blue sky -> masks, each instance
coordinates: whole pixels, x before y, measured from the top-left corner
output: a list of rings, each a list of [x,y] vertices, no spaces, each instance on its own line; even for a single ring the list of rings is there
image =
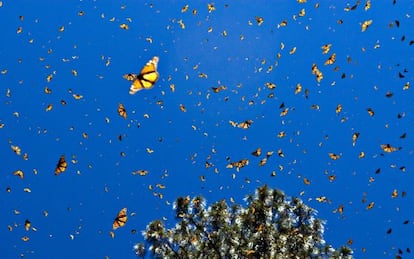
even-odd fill
[[[140,1],[108,2],[102,1],[54,2],[2,1],[0,20],[3,35],[0,44],[0,96],[1,100],[0,121],[0,212],[2,216],[0,252],[4,258],[50,258],[58,256],[62,258],[133,258],[132,245],[142,240],[141,232],[150,221],[166,216],[166,225],[173,226],[172,202],[179,196],[202,194],[209,202],[233,198],[240,204],[244,196],[264,184],[281,189],[289,196],[300,196],[309,205],[318,210],[320,218],[327,220],[325,239],[336,247],[351,241],[356,258],[394,257],[400,248],[407,255],[412,244],[407,237],[413,230],[412,186],[413,152],[413,89],[402,89],[407,82],[413,84],[413,20],[414,4],[407,1],[374,1],[370,10],[364,11],[364,1],[354,10],[346,11],[354,2],[321,1],[316,9],[314,0],[303,4],[292,1],[277,1],[213,3],[216,9],[210,13],[205,2],[190,3],[188,12],[181,12],[185,4],[175,1],[144,3]],[[126,73],[138,73],[143,65],[155,55],[159,56],[159,80],[153,89],[129,95],[129,83],[121,77]],[[125,227],[116,230],[114,239],[109,235],[114,217],[124,207],[128,208],[129,219]],[[260,159],[251,155],[257,147],[274,152],[265,166],[258,166]],[[68,161],[68,169],[58,177],[54,175],[55,164],[63,153]],[[238,171],[226,168],[227,163],[249,158],[249,165]],[[253,120],[249,129],[231,127],[229,120],[236,122]],[[324,74],[319,84],[311,71],[314,62]],[[125,106],[129,117],[125,120],[116,113],[119,102]],[[402,148],[389,154],[381,150],[382,143]],[[27,218],[38,231],[26,231],[23,224]],[[323,65],[332,53],[337,53],[334,65]],[[332,44],[330,52],[324,55],[320,47],[325,44]],[[361,24],[370,19],[372,23],[365,32],[361,32]],[[11,145],[20,147],[22,153],[19,157],[11,150]],[[211,88],[222,85],[228,88],[215,94]],[[133,171],[142,170],[150,172],[145,176],[133,175]],[[17,170],[24,171],[24,180],[12,174]],[[286,116],[280,116],[282,104],[289,109]],[[356,145],[352,146],[352,135],[360,132]],[[343,214],[333,213],[341,204],[345,207]],[[332,160],[329,153],[340,154],[340,159]],[[302,92],[295,94],[297,83],[302,84]],[[275,83],[276,89],[268,89],[265,83]],[[367,107],[375,111],[373,118],[368,115]],[[276,137],[281,130],[287,134],[284,138]],[[338,115],[335,110],[339,103],[343,108]],[[398,198],[390,197],[394,190],[398,190]],[[128,24],[129,30],[119,28],[122,23]],[[84,97],[77,101],[72,94],[79,94]],[[328,202],[315,201],[324,195]],[[256,21],[256,17],[264,18],[260,26]],[[329,181],[328,175],[336,175],[335,181]],[[46,86],[53,91],[49,94],[43,92]],[[277,155],[278,149],[283,151],[284,158]],[[365,158],[357,158],[361,151],[365,153]],[[186,113],[180,110],[180,105],[186,106]],[[304,178],[311,180],[309,185],[304,184]],[[205,168],[207,160],[214,166]],[[277,26],[285,20],[288,26]],[[365,208],[374,201],[373,209]],[[303,8],[304,17],[297,16]],[[48,83],[47,75],[54,75]],[[53,110],[45,110],[50,103]]]

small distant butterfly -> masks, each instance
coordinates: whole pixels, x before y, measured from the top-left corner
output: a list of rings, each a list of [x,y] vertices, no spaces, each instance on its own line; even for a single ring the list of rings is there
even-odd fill
[[[336,53],[334,53],[325,61],[324,65],[331,65],[335,63],[336,59]]]
[[[252,126],[253,121],[251,120],[247,120],[245,121],[244,121],[238,124],[238,127],[243,129],[247,129],[250,128],[251,124]]]
[[[120,227],[123,227],[126,223],[128,218],[126,212],[127,214],[127,208],[123,208],[118,214],[116,218],[115,218],[112,226],[113,228],[113,230],[115,230]]]
[[[327,54],[329,52],[332,45],[333,44],[326,44],[321,47],[322,51],[323,54]]]
[[[118,114],[122,117],[126,119],[127,117],[127,112],[123,104],[121,103],[119,103],[118,108]]]
[[[361,26],[361,32],[365,32],[370,25],[372,24],[373,20],[366,20],[368,21],[364,21]]]
[[[56,166],[55,171],[55,175],[58,175],[65,171],[67,167],[67,160],[66,162],[65,157],[66,156],[62,155],[59,160]]]
[[[257,156],[257,157],[261,155],[262,151],[260,147],[258,148],[250,154],[254,155],[252,156]]]
[[[398,148],[394,147],[389,144],[382,144],[380,145],[383,150],[388,153],[390,153],[398,150],[401,148]]]

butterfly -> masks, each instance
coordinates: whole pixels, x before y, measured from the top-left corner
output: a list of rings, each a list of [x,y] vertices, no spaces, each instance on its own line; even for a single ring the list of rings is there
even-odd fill
[[[15,146],[11,145],[11,148],[15,154],[20,155],[21,155],[21,149],[17,146]]]
[[[321,48],[323,52],[321,53],[326,54],[329,52],[332,45],[333,44],[326,44],[321,47]]]
[[[325,61],[324,65],[331,65],[335,63],[336,59],[336,53],[334,53]]]
[[[145,66],[141,70],[140,74],[136,74],[132,73],[126,74],[122,77],[125,79],[133,82],[130,88],[130,89],[129,93],[132,95],[139,91],[143,89],[151,89],[159,78],[159,74],[157,71],[157,67],[159,59],[159,57],[155,56],[150,60],[149,60]]]
[[[261,155],[262,151],[262,150],[260,147],[258,148],[250,154],[254,155],[252,156],[257,156],[257,157]]]
[[[251,124],[252,126],[253,121],[251,120],[246,120],[246,121],[239,123],[238,126],[239,128],[246,129],[250,128]]]
[[[336,160],[340,158],[340,155],[333,153],[328,153],[329,157],[333,160]]]
[[[118,214],[116,218],[114,219],[113,226],[112,226],[114,231],[115,230],[120,227],[123,227],[126,223],[128,218],[126,212],[127,214],[127,208],[123,208]]]
[[[375,113],[372,108],[367,108],[367,113],[368,111],[369,116],[371,116],[371,117],[375,115]]]
[[[370,25],[372,24],[373,20],[367,20],[363,22],[361,26],[361,32],[365,32]]]
[[[24,178],[24,172],[21,170],[16,170],[13,174],[13,175],[18,176],[22,179]]]
[[[24,223],[26,231],[29,231],[31,226],[31,222],[27,219],[25,221],[25,225]]]
[[[67,167],[67,163],[65,159],[65,156],[63,155],[62,154],[57,164],[55,171],[55,175],[58,175],[65,171]]]
[[[315,75],[318,82],[320,82],[323,78],[323,74],[318,68],[316,64],[313,64],[312,67],[312,74],[314,74]]]
[[[118,108],[118,114],[122,117],[126,119],[127,117],[127,113],[125,108],[122,103],[119,103]]]
[[[400,148],[394,147],[389,144],[382,144],[380,145],[383,150],[388,153],[389,153],[402,149]]]

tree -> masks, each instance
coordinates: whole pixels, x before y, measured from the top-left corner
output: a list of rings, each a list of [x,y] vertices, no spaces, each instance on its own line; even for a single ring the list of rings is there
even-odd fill
[[[178,198],[174,204],[177,223],[173,228],[167,230],[162,220],[156,220],[148,224],[144,234],[146,244],[140,243],[135,246],[137,256],[144,257],[147,249],[153,258],[352,258],[352,251],[349,247],[343,246],[336,250],[323,239],[324,221],[316,218],[316,211],[306,205],[298,198],[288,199],[282,191],[270,188],[266,185],[257,189],[254,195],[249,195],[245,198],[247,205],[246,209],[236,203],[230,206],[223,200],[216,202],[206,209],[206,201],[201,195],[192,199],[188,196]]]

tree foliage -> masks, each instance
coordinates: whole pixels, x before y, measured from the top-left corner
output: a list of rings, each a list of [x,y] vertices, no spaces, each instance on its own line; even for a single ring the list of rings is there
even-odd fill
[[[135,251],[138,256],[144,257],[147,250],[152,257],[157,258],[352,258],[352,250],[345,246],[335,249],[330,245],[326,243],[323,237],[324,229],[324,222],[316,217],[316,211],[303,203],[299,198],[288,199],[282,191],[270,188],[266,185],[257,189],[254,195],[248,195],[246,199],[247,207],[235,204],[229,206],[224,200],[218,201],[206,208],[206,202],[202,196],[197,196],[192,199],[188,196],[178,198],[174,204],[177,223],[173,228],[167,229],[162,220],[156,220],[150,223],[144,232],[145,244],[139,244],[135,245]]]

